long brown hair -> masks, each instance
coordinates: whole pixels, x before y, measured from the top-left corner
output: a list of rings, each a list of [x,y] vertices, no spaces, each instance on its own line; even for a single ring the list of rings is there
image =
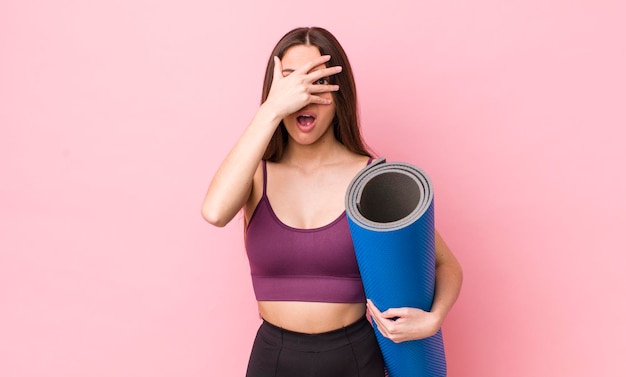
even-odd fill
[[[342,66],[342,72],[329,78],[330,83],[339,85],[340,90],[332,93],[333,99],[336,106],[336,112],[332,124],[335,138],[352,152],[362,155],[372,157],[361,137],[358,114],[356,88],[353,73],[347,55],[335,37],[325,29],[317,27],[305,27],[292,30],[283,36],[274,48],[270,56],[266,69],[261,104],[267,99],[273,79],[274,65],[273,57],[277,56],[282,59],[285,52],[291,47],[298,45],[316,46],[319,50],[321,55],[330,55],[331,59],[326,66]],[[282,157],[288,139],[288,135],[282,120],[265,150],[263,159],[271,161],[279,161]]]

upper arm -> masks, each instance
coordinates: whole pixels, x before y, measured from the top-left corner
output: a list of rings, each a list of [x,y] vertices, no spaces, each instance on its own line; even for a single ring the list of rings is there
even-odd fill
[[[243,207],[245,220],[247,224],[255,209],[261,199],[263,192],[264,177],[263,176],[263,161],[260,162],[253,176],[252,182],[250,190],[250,194],[246,202]]]
[[[237,172],[218,171],[211,182],[208,189],[203,202],[201,211],[202,215],[206,221],[216,226],[222,227],[226,225],[243,209],[245,213],[253,195],[257,191],[255,187],[261,187],[262,194],[262,170],[257,166],[251,180],[248,175],[244,178],[232,178],[232,174],[237,174]]]
[[[445,263],[458,264],[458,262],[456,258],[437,230],[435,230],[435,246],[436,262],[436,266],[440,266],[440,265]]]

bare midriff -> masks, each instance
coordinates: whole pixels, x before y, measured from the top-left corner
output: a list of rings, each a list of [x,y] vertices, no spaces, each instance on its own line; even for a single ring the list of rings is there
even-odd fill
[[[285,301],[259,301],[258,306],[261,317],[269,323],[287,330],[304,333],[315,334],[326,332],[342,328],[354,323],[364,315],[366,310],[365,303],[335,303],[313,302]]]

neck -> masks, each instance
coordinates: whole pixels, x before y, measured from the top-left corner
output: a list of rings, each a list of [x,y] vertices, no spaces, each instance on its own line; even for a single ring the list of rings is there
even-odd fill
[[[309,145],[304,145],[298,144],[290,140],[287,146],[281,162],[288,164],[292,164],[306,169],[318,167],[336,162],[341,155],[347,152],[347,148],[333,137],[321,139],[316,143]]]

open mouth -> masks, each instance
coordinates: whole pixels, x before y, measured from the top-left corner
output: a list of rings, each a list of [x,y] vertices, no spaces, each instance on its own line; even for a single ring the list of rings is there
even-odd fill
[[[301,115],[300,115],[296,118],[297,122],[300,126],[307,127],[309,127],[313,125],[316,119],[314,115],[308,114],[303,114]]]

